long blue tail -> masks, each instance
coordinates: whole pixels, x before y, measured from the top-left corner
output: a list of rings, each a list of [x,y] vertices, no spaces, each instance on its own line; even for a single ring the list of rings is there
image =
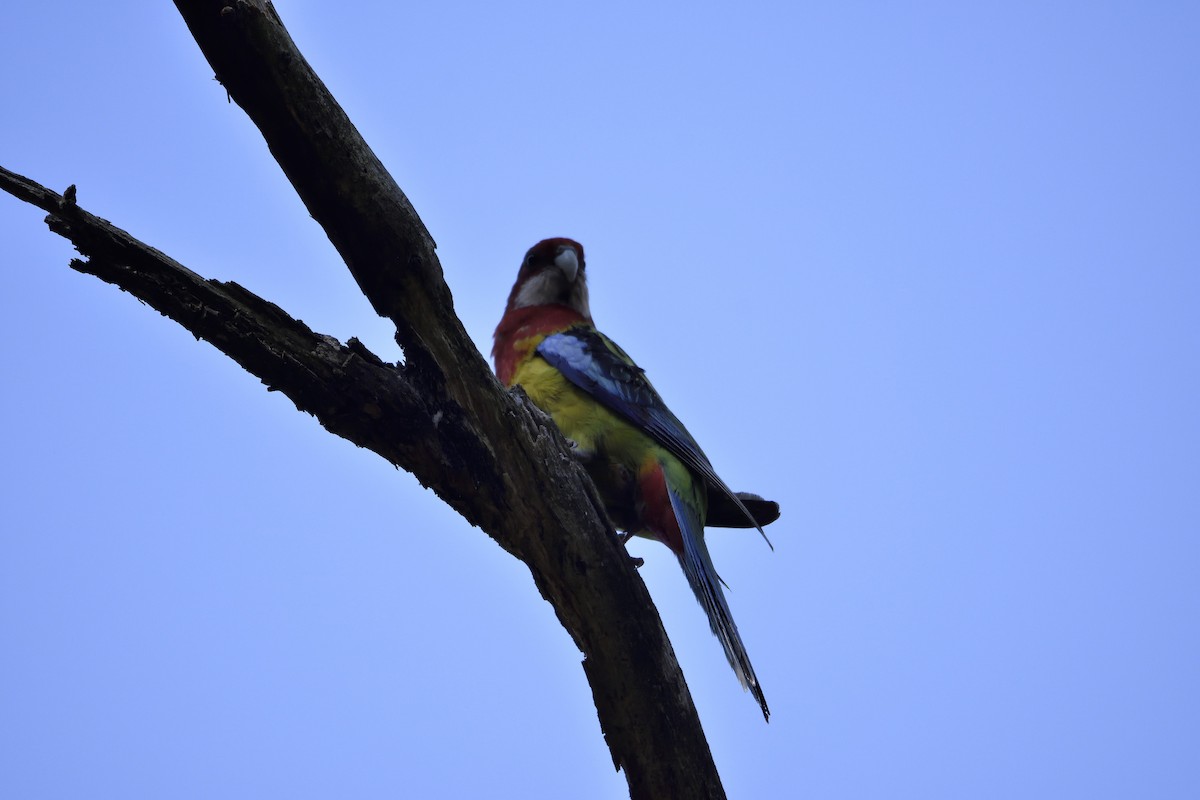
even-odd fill
[[[761,707],[765,719],[769,720],[769,709],[721,588],[719,579],[703,538],[703,524],[695,510],[668,484],[667,489],[674,514],[679,524],[685,551],[679,555],[679,560],[696,598],[706,611],[712,631],[721,642],[728,660],[744,689],[748,689]]]

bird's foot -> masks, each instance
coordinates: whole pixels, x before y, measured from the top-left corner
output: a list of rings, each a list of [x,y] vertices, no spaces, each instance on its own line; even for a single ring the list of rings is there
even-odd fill
[[[622,546],[626,546],[628,542],[635,534],[629,530],[624,532],[618,533],[618,539]],[[639,557],[629,556],[630,561],[633,565],[635,569],[644,565],[644,559]]]

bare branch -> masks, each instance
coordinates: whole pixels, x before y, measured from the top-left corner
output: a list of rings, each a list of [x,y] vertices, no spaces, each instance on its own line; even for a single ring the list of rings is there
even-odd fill
[[[479,444],[475,432],[458,430],[409,385],[401,369],[383,362],[354,339],[346,346],[331,337],[315,333],[274,305],[234,283],[207,280],[167,256],[74,204],[73,185],[62,197],[28,179],[0,168],[0,185],[18,197],[52,213],[46,220],[52,230],[72,241],[87,258],[70,262],[74,269],[117,285],[220,349],[273,390],[283,391],[301,410],[315,415],[328,430],[376,453],[416,474],[425,484],[445,487],[444,491],[476,490],[480,477],[490,478],[489,473],[471,474],[489,463],[485,455],[470,451]]]

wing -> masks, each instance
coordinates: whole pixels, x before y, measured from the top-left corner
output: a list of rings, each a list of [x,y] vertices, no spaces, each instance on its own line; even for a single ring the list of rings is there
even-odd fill
[[[535,351],[573,384],[589,394],[605,407],[636,425],[703,479],[708,487],[722,495],[722,505],[732,504],[770,545],[757,518],[715,472],[709,460],[684,426],[670,411],[645,376],[643,370],[616,344],[593,328],[578,326],[547,336],[537,347]]]

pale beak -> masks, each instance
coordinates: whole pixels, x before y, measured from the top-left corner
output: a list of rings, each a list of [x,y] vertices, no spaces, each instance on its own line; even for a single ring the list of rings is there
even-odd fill
[[[569,282],[574,283],[576,279],[579,269],[578,255],[573,247],[564,247],[556,256],[553,263],[559,268],[566,277]]]

